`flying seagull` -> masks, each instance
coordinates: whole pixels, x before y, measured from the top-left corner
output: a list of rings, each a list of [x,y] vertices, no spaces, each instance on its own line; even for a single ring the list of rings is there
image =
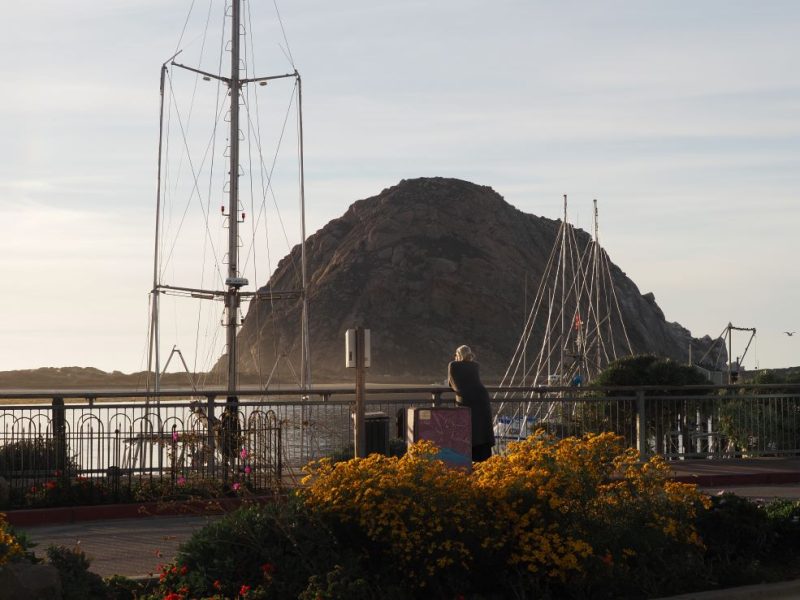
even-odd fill
[[[788,336],[792,336],[797,332],[793,331],[789,332],[790,331],[785,331],[784,333]]]

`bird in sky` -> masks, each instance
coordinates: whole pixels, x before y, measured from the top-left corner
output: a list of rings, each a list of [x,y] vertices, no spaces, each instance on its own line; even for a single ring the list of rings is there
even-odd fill
[[[785,331],[784,333],[788,336],[792,336],[797,332],[793,331],[789,332],[790,331]]]

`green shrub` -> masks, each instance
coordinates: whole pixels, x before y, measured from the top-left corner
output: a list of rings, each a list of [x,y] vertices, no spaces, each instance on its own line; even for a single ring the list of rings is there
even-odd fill
[[[308,515],[293,497],[264,506],[248,506],[233,512],[203,528],[181,547],[175,563],[164,568],[161,577],[161,591],[165,594],[182,590],[190,599],[221,594],[225,597],[237,597],[243,584],[251,588],[251,596],[275,599],[296,598],[307,587],[311,575],[331,572],[337,563],[347,560],[348,553],[322,524]]]
[[[53,439],[41,437],[16,441],[0,446],[0,475],[5,475],[13,473],[32,473],[42,471],[50,473],[55,472],[59,463],[58,449]],[[65,473],[76,473],[79,467],[74,456],[67,455],[63,457],[63,468]]]
[[[774,538],[774,545],[771,556],[772,560],[783,564],[796,560],[797,550],[800,546],[800,501],[784,499],[778,499],[766,505],[764,510],[773,530]]]
[[[106,600],[110,597],[106,586],[100,576],[88,570],[90,563],[85,554],[80,549],[71,549],[64,546],[49,546],[46,551],[48,561],[58,570],[61,580],[63,600]]]
[[[705,560],[711,571],[714,583],[725,586],[740,585],[758,581],[760,577],[758,572],[762,562],[772,551],[776,539],[774,530],[765,511],[751,501],[730,493],[713,497],[711,508],[698,516],[697,521],[698,532],[706,546]]]
[[[115,575],[104,580],[107,588],[107,598],[110,600],[136,600],[145,596],[149,585],[123,576]]]

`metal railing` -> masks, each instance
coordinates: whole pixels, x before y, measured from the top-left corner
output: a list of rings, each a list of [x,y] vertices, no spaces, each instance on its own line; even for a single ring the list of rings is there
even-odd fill
[[[9,498],[4,498],[0,484],[0,501],[9,506],[56,503],[60,495],[85,493],[87,501],[119,501],[188,495],[202,490],[219,495],[245,489],[256,493],[298,480],[307,461],[326,456],[352,456],[354,388],[343,387],[303,391],[241,389],[237,397],[227,401],[224,390],[168,390],[157,394],[135,391],[3,392],[0,397],[0,474],[6,480]],[[614,388],[490,388],[498,453],[540,428],[558,437],[605,431],[615,432],[644,455],[657,453],[671,459],[742,457],[770,455],[796,455],[800,453],[800,385],[744,386],[713,386]],[[453,392],[443,387],[369,387],[366,410],[389,416],[389,438],[404,439],[404,411],[410,407],[454,405]]]

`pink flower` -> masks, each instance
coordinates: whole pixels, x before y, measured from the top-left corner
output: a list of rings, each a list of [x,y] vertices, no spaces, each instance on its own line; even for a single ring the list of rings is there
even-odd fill
[[[179,439],[179,435],[177,430],[173,430],[172,435],[172,441],[176,443],[177,443]]]
[[[177,484],[180,486],[182,486],[186,484],[186,479],[184,476],[180,476],[177,480]]]
[[[252,470],[250,466],[248,465],[249,466],[245,466],[244,470],[245,474],[250,474]]]
[[[234,491],[238,491],[239,490],[241,486],[240,483],[237,482],[232,484],[232,488]]]
[[[244,447],[243,446],[240,452],[240,456],[243,460],[244,459],[247,457],[248,453],[246,448]]]

